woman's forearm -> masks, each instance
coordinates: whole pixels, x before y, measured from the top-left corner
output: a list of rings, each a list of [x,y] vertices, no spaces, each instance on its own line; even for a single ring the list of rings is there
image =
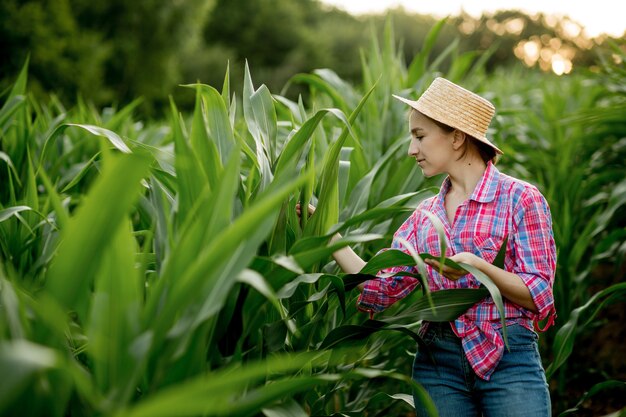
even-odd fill
[[[538,310],[532,298],[530,291],[521,278],[515,274],[504,270],[483,260],[482,259],[476,267],[488,276],[498,288],[503,296],[514,303],[519,305],[531,311],[536,313]]]
[[[466,263],[477,268],[491,279],[498,288],[501,294],[510,301],[537,314],[538,310],[532,298],[530,291],[520,276],[507,271],[489,263],[483,259],[470,252],[461,252],[450,257],[450,260],[459,263]],[[430,265],[436,270],[440,270],[445,277],[456,281],[468,273],[466,270],[454,268],[446,265],[442,265],[435,259],[427,259],[425,262]]]
[[[358,255],[348,246],[347,246],[338,250],[333,253],[333,257],[341,269],[346,273],[355,274],[362,270],[366,263],[362,258]],[[341,239],[341,235],[337,233],[331,238],[330,243],[333,243],[340,239]]]

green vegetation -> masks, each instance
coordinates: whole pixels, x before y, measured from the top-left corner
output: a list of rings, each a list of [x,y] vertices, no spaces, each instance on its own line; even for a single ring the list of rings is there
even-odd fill
[[[418,95],[438,73],[491,97],[499,110],[493,140],[507,153],[501,168],[539,185],[552,206],[559,256],[556,296],[559,321],[541,342],[552,387],[555,414],[576,412],[591,398],[625,388],[624,368],[575,369],[570,360],[580,347],[576,342],[599,328],[601,313],[625,300],[626,284],[622,282],[626,207],[625,159],[626,53],[616,44],[600,72],[557,77],[523,69],[486,71],[487,55],[460,52],[458,44],[436,54],[433,49],[446,24],[443,20],[432,28],[418,54],[406,65],[390,24],[361,54],[361,83],[354,85],[327,68],[293,75],[280,95],[253,81],[254,66],[245,67],[241,88],[234,88],[228,71],[219,90],[203,83],[180,87],[196,94],[192,113],[181,112],[172,98],[166,122],[143,123],[134,116],[138,100],[117,109],[98,110],[80,100],[68,110],[55,97],[46,102],[33,98],[27,87],[28,63],[5,96],[0,111],[0,285],[0,413],[4,415],[89,416],[266,416],[397,415],[411,411],[413,388],[427,404],[429,400],[410,380],[411,357],[418,337],[414,332],[420,318],[448,320],[457,313],[449,305],[486,296],[484,291],[455,290],[434,294],[419,290],[372,321],[355,310],[356,285],[380,267],[421,260],[391,252],[391,256],[373,257],[420,200],[432,194],[441,178],[426,180],[406,153],[406,108],[391,99],[391,92]],[[332,251],[349,244],[370,261],[362,274],[345,276],[329,261]],[[297,219],[294,205],[312,201],[319,207],[310,219]],[[568,394],[572,381],[583,371],[589,382],[575,398]],[[295,87],[306,89],[307,99],[290,100],[286,94]],[[330,245],[330,236],[339,229],[346,237]],[[611,280],[598,280],[598,274],[611,276]]]
[[[342,79],[357,84],[362,81],[360,50],[368,47],[371,32],[382,33],[386,16],[379,15],[355,17],[314,0],[192,0],[165,3],[153,0],[109,1],[98,4],[83,0],[4,0],[0,7],[0,92],[8,88],[29,55],[29,91],[40,100],[46,101],[48,93],[56,94],[62,103],[70,107],[82,96],[99,107],[107,106],[122,107],[141,97],[142,101],[135,113],[144,117],[163,118],[169,110],[169,95],[173,94],[180,109],[192,111],[194,103],[193,94],[177,87],[182,84],[201,82],[219,89],[228,61],[233,74],[242,74],[246,60],[254,70],[256,82],[269,86],[271,92],[279,92],[293,74],[331,67]],[[581,68],[597,64],[596,43],[576,32],[581,27],[567,18],[551,19],[541,15],[530,16],[514,10],[476,18],[465,15],[450,18],[444,25],[433,46],[433,55],[438,56],[450,48],[461,54],[486,53],[488,71],[521,61],[549,70],[550,62],[538,55],[526,59],[518,52],[525,42],[530,42],[537,52],[547,49],[541,56],[557,53]],[[430,29],[437,21],[431,16],[410,13],[400,8],[390,11],[403,55],[411,60],[420,50]],[[452,63],[453,56],[447,56],[440,66],[446,73]],[[242,89],[242,76],[231,79],[236,92]],[[305,90],[291,89],[286,95],[294,100]]]

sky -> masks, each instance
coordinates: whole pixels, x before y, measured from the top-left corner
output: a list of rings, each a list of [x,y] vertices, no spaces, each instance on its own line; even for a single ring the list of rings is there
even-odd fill
[[[473,0],[325,0],[321,2],[336,6],[354,14],[371,13],[381,12],[390,7],[402,6],[407,10],[422,14],[429,14],[439,17],[450,15],[458,15],[462,9],[471,15],[477,17],[484,12],[493,12],[497,10],[518,9],[530,14],[540,12],[545,14],[566,15],[583,26],[587,35],[594,37],[604,33],[615,36],[622,36],[626,30],[625,6],[619,6],[621,0]]]

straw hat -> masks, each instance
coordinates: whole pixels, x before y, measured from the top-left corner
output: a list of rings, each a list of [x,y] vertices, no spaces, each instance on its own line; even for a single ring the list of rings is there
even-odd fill
[[[495,112],[495,108],[492,103],[476,94],[461,87],[444,78],[439,77],[435,79],[429,87],[417,101],[411,100],[395,95],[393,97],[409,105],[414,109],[427,116],[442,123],[457,129],[494,148],[497,153],[502,154],[504,153],[486,138],[486,132]]]

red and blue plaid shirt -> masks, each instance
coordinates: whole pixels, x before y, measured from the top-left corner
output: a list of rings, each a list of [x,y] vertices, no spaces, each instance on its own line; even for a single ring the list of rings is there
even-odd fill
[[[552,290],[556,263],[556,251],[549,208],[545,199],[535,186],[501,173],[490,162],[470,198],[458,207],[453,225],[448,220],[444,204],[444,198],[450,187],[450,180],[446,179],[437,195],[422,202],[415,211],[395,233],[391,248],[410,252],[403,245],[410,244],[417,253],[429,253],[436,256],[440,256],[440,245],[437,231],[423,211],[436,215],[444,226],[448,257],[461,252],[471,252],[489,262],[493,262],[505,238],[508,237],[504,266],[506,270],[519,275],[529,289],[539,313],[533,312],[504,299],[504,308],[508,325],[516,322],[532,330],[533,323],[549,317],[548,328],[555,316],[553,294]],[[468,361],[477,375],[482,378],[488,380],[502,357],[504,350],[504,341],[497,330],[501,327],[500,316],[492,298],[488,297],[468,310],[451,324],[453,331],[460,338]],[[406,276],[390,277],[400,271],[418,272],[415,267],[393,267],[379,272],[379,279],[367,281],[357,304],[362,311],[380,312],[411,292],[419,282],[415,278]],[[449,280],[427,265],[429,287],[431,291],[456,288],[477,288],[481,285],[470,273],[455,281]],[[429,323],[424,323],[423,333]]]

